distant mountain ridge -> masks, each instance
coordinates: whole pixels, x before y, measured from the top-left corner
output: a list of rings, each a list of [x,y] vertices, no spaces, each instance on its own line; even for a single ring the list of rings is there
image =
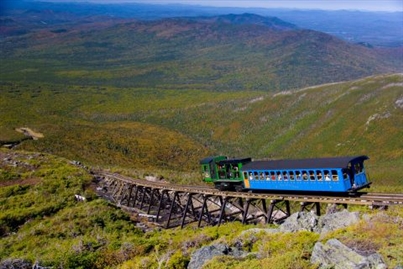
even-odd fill
[[[296,25],[286,22],[276,17],[266,17],[254,14],[248,13],[241,14],[232,14],[213,16],[193,17],[194,21],[204,22],[227,23],[237,25],[259,25],[266,26],[272,29],[284,30],[295,29],[299,28]]]
[[[213,7],[192,5],[163,5],[134,3],[114,4],[101,4],[78,2],[69,3],[65,2],[52,3],[29,0],[2,0],[2,8],[0,10],[0,16],[25,16],[24,12],[31,10],[41,11],[42,10],[52,10],[57,14],[64,14],[63,16],[74,18],[93,17],[134,19],[143,20],[155,20],[163,18],[180,17],[189,17],[214,16],[226,14],[241,14],[245,13],[256,14],[266,17],[276,17],[280,19],[291,23],[299,27],[328,33],[353,43],[366,43],[372,46],[393,47],[399,47],[403,46],[402,26],[403,24],[403,12],[367,12],[352,10],[317,10],[283,9]]]

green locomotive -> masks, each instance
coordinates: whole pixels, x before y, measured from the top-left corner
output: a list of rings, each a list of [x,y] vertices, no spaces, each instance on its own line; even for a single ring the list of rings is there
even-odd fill
[[[241,171],[243,165],[247,163],[251,162],[251,158],[228,159],[226,156],[216,156],[212,157],[207,157],[200,161],[203,177],[204,182],[213,182],[216,188],[222,191],[227,190],[234,190],[239,191],[244,188],[244,180],[243,175]]]

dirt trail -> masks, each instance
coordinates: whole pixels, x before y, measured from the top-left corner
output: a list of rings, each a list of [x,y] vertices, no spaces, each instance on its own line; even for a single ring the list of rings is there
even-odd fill
[[[20,127],[15,129],[16,131],[22,133],[26,136],[28,136],[32,137],[33,140],[39,140],[37,139],[42,138],[45,136],[41,133],[35,132],[31,129],[27,127]]]

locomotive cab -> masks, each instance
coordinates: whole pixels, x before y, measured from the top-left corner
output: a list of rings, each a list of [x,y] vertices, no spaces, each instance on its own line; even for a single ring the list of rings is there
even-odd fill
[[[243,189],[243,176],[241,172],[241,169],[244,164],[251,162],[251,158],[229,159],[225,156],[217,156],[213,157],[208,157],[200,161],[201,166],[201,170],[204,182],[213,182],[218,190],[235,190],[239,191]]]
[[[225,160],[228,158],[225,156],[216,156],[214,157],[207,157],[200,161],[201,166],[201,170],[203,178],[203,181],[208,182],[213,182],[218,179],[217,172],[218,174],[216,162],[223,160]]]

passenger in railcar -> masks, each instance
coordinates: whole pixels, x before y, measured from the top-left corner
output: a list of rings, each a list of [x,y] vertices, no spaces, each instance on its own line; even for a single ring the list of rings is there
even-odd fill
[[[360,164],[358,163],[354,165],[356,175],[357,174],[362,172],[362,168]]]
[[[313,171],[310,171],[310,180],[315,180],[315,176]]]
[[[237,178],[241,177],[240,176],[238,166],[234,166],[235,176]]]
[[[339,179],[338,178],[337,171],[333,170],[332,171],[332,175],[333,181],[338,181]]]

